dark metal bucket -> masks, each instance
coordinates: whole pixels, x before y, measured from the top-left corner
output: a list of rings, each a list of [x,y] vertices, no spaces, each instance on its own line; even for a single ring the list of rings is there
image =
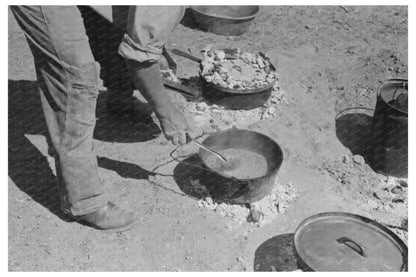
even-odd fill
[[[283,161],[283,152],[279,145],[272,139],[262,134],[253,131],[240,129],[230,129],[224,131],[215,133],[204,140],[203,144],[213,149],[218,151],[226,149],[242,149],[251,151],[262,155],[267,160],[267,173],[263,176],[256,178],[243,180],[228,176],[213,170],[206,165],[207,158],[212,154],[201,148],[199,153],[204,169],[202,182],[215,200],[225,201],[240,204],[258,201],[270,194],[275,184],[277,174]]]
[[[372,121],[371,135],[366,147],[366,157],[371,167],[375,170],[381,173],[398,177],[407,178],[408,172],[408,121],[407,100],[408,80],[402,79],[391,79],[384,82],[379,86],[377,94],[377,102],[376,107]],[[406,99],[406,107],[400,105],[400,97],[405,95]]]

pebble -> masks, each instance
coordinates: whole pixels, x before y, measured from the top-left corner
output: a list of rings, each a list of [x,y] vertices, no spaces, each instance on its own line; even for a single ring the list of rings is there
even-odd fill
[[[261,221],[261,220],[263,216],[263,214],[259,211],[252,207],[250,211],[249,217],[249,221],[253,222],[257,222]]]
[[[403,196],[405,193],[402,188],[401,186],[397,186],[392,189],[391,188],[391,192],[394,194],[397,194],[401,196]]]
[[[403,187],[408,187],[408,185],[407,180],[402,179],[398,179],[397,182]]]
[[[392,200],[393,203],[404,203],[404,200],[402,196],[396,195],[398,196],[395,196]]]
[[[387,180],[386,184],[387,182],[387,187],[392,187],[396,186],[396,178],[389,176],[388,175]]]
[[[408,229],[408,219],[406,218],[407,219],[403,219],[403,221],[401,223],[401,227],[407,231]]]
[[[204,102],[200,102],[196,105],[196,109],[199,111],[202,111],[203,112],[207,110],[208,109],[208,105]]]
[[[354,163],[358,164],[359,165],[364,165],[365,163],[365,162],[364,158],[360,155],[354,155],[353,158]]]
[[[378,199],[383,200],[390,198],[390,195],[387,191],[383,190],[379,190],[381,191],[374,192],[374,196]]]

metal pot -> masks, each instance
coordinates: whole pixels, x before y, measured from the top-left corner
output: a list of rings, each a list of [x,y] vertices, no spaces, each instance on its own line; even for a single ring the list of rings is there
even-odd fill
[[[267,102],[271,95],[273,89],[274,83],[271,83],[266,86],[261,88],[241,90],[237,89],[233,89],[225,88],[209,82],[206,82],[204,78],[200,77],[204,80],[204,95],[205,99],[211,103],[224,107],[226,109],[246,110],[253,109],[259,107],[263,105]]]
[[[406,245],[400,238],[387,228],[380,224],[368,218],[354,214],[339,212],[329,212],[318,214],[310,217],[301,222],[295,232],[294,239],[294,246],[299,266],[305,271],[407,271],[408,261],[408,250]]]
[[[404,79],[391,79],[382,83],[379,87],[377,93],[377,103],[372,122],[371,134],[370,139],[367,143],[365,155],[373,169],[382,173],[399,177],[407,177],[408,173],[408,118],[407,103],[408,81]],[[405,98],[405,102],[401,106],[401,98]]]
[[[191,12],[195,22],[202,30],[220,35],[235,36],[241,35],[247,31],[251,23],[259,11],[259,6],[191,6]]]
[[[283,161],[283,152],[279,145],[272,139],[262,134],[253,131],[240,129],[229,129],[211,135],[204,140],[203,143],[214,150],[219,151],[226,149],[242,149],[251,151],[261,155],[267,160],[267,173],[263,176],[251,179],[239,179],[225,175],[210,168],[206,162],[211,153],[201,148],[199,154],[204,169],[202,181],[212,197],[217,200],[226,201],[240,204],[254,202],[260,200],[270,194],[275,184],[277,174]]]
[[[242,89],[235,89],[225,88],[206,81],[204,77],[200,74],[200,76],[203,81],[204,86],[203,91],[204,98],[209,102],[223,107],[226,109],[245,110],[253,109],[261,106],[267,102],[271,95],[275,81],[261,88],[240,90]],[[199,63],[201,67],[202,59],[177,49],[172,49],[172,53],[189,59]],[[234,53],[237,49],[220,49],[227,53]]]

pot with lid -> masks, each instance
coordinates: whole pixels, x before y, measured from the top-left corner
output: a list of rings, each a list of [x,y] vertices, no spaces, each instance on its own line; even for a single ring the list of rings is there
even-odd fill
[[[308,218],[301,222],[296,230],[294,237],[294,246],[299,265],[304,271],[407,271],[408,260],[408,252],[406,244],[396,235],[387,228],[376,222],[368,218],[353,214],[338,212],[328,212],[315,215]]]

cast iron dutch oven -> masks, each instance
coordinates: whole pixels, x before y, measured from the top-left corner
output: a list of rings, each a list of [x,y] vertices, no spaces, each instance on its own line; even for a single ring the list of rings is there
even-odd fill
[[[265,175],[259,177],[248,179],[238,179],[214,170],[208,166],[207,161],[211,153],[201,148],[199,154],[203,167],[207,170],[204,170],[203,183],[214,199],[234,203],[244,204],[258,201],[270,194],[274,186],[277,175],[283,160],[283,152],[280,146],[274,140],[263,134],[249,130],[239,129],[230,129],[224,131],[218,132],[211,135],[204,140],[203,144],[211,148],[216,151],[220,151],[226,149],[242,149],[257,153],[261,155],[266,159],[267,165],[267,171]]]
[[[208,102],[224,107],[225,109],[240,110],[250,110],[262,106],[267,102],[271,95],[275,81],[264,86],[264,87],[252,89],[232,89],[223,87],[206,81],[204,77],[200,74],[202,80],[204,85],[204,92],[203,90],[204,97]],[[201,66],[202,59],[177,49],[172,49],[172,53],[189,59],[193,61],[198,62]],[[236,49],[220,49],[232,56]]]
[[[259,11],[259,6],[191,6],[191,10],[194,20],[200,29],[220,35],[233,36],[241,35],[247,31],[251,23]]]
[[[328,212],[315,215],[308,218],[301,222],[296,231],[294,237],[294,245],[299,265],[304,271],[407,271],[408,250],[406,245],[400,238],[387,228],[376,222],[365,217],[354,214],[339,212]]]

